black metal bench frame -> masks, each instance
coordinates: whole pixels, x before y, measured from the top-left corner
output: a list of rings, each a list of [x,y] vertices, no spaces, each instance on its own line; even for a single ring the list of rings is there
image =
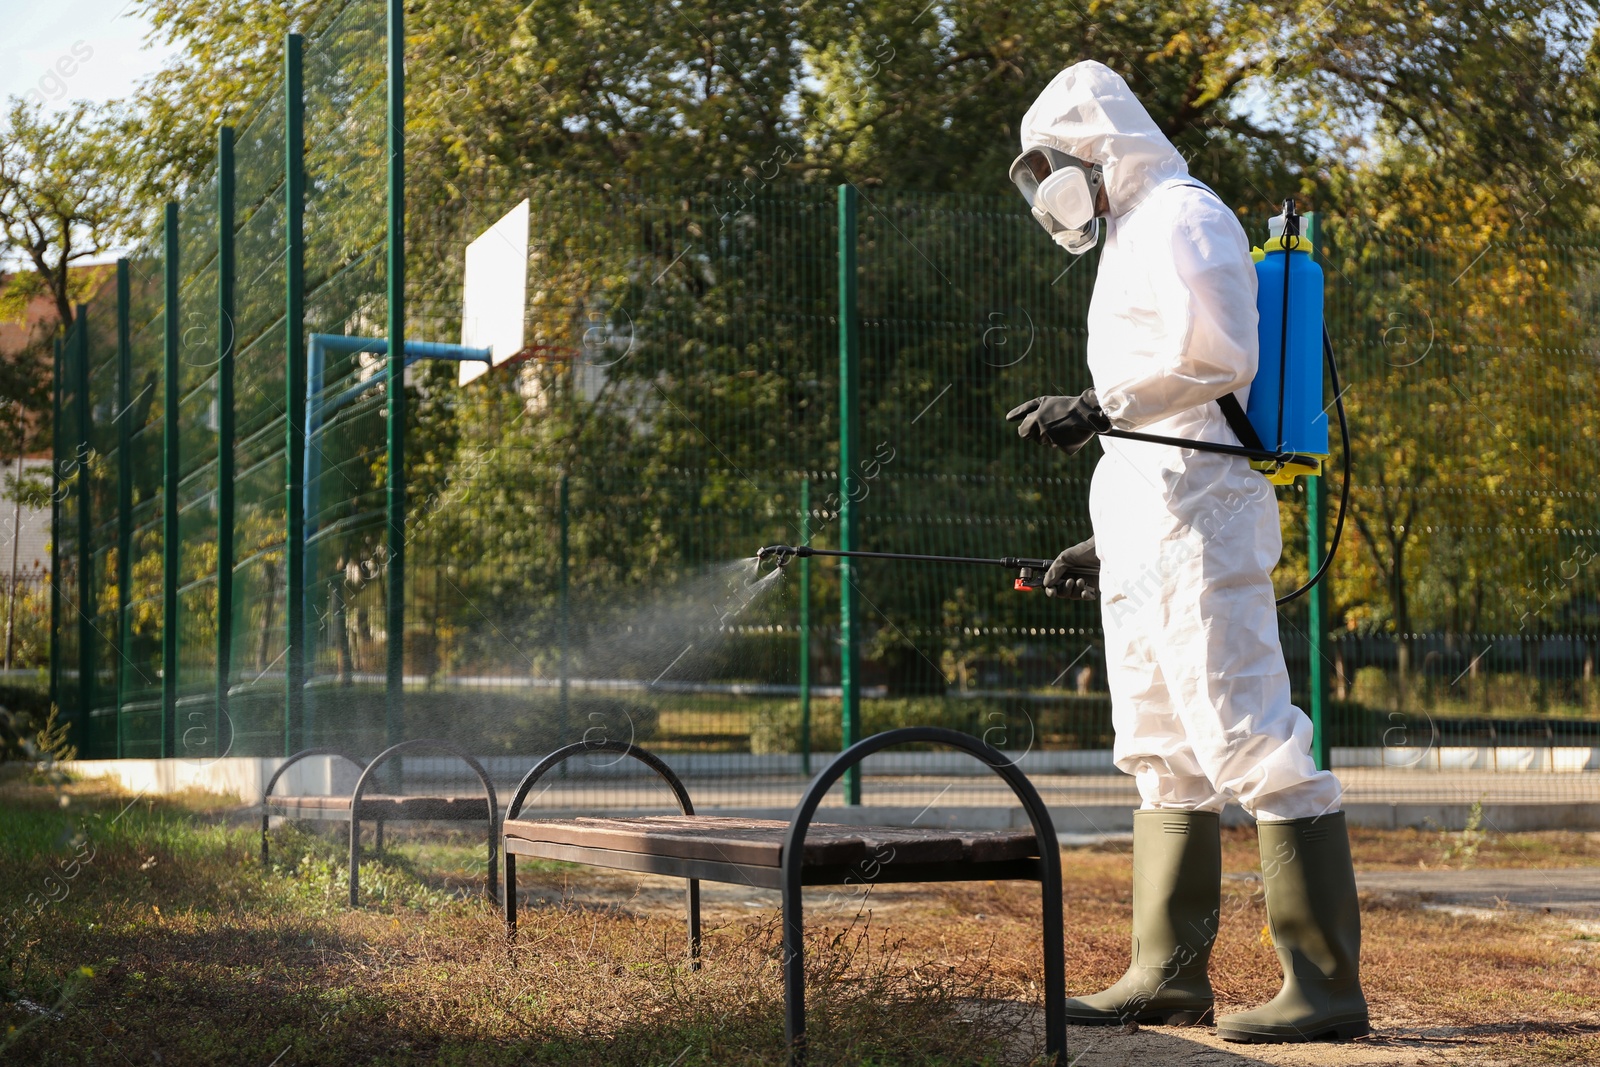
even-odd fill
[[[369,763],[360,776],[352,793],[349,844],[349,906],[359,906],[360,804],[375,771],[388,760],[403,752],[419,748],[442,751],[458,757],[474,771],[483,786],[487,803],[488,830],[487,835],[487,874],[486,895],[491,902],[498,902],[498,873],[497,852],[499,832],[498,802],[496,792],[485,769],[475,758],[453,744],[442,740],[422,738],[402,741],[384,750]]]
[[[269,848],[268,837],[271,808],[272,792],[276,784],[289,768],[296,763],[307,758],[325,755],[343,759],[364,772],[367,762],[337,749],[314,747],[299,751],[291,756],[274,771],[263,790],[261,802],[261,861],[263,869],[269,865]],[[381,849],[382,820],[379,820],[379,846]]]
[[[271,793],[277,782],[292,765],[308,757],[326,755],[343,759],[362,770],[349,800],[348,819],[350,824],[349,847],[349,905],[358,907],[360,851],[359,847],[361,802],[376,770],[399,753],[417,748],[440,750],[455,756],[467,764],[478,777],[484,789],[487,806],[487,846],[488,852],[486,893],[491,902],[498,902],[498,859],[499,825],[497,795],[486,771],[476,759],[451,743],[435,739],[413,739],[390,746],[369,762],[332,748],[309,748],[296,753],[279,766],[268,781],[262,796],[261,859],[264,869],[269,863],[268,832],[272,801]],[[376,849],[382,851],[384,818],[376,817]],[[338,808],[322,809],[337,818]]]
[[[699,969],[701,940],[699,880],[703,879],[776,888],[782,891],[785,1035],[791,1067],[804,1063],[806,1052],[805,990],[802,887],[809,885],[866,884],[983,880],[1024,880],[1041,882],[1044,974],[1046,1062],[1066,1063],[1064,928],[1060,854],[1052,821],[1033,784],[1005,755],[977,738],[944,728],[912,727],[887,731],[862,740],[839,755],[814,778],[791,818],[782,846],[780,868],[662,856],[608,849],[504,838],[505,920],[508,938],[515,938],[517,910],[515,856],[518,852],[597,866],[685,878],[690,966]],[[803,864],[805,837],[822,799],[847,769],[887,747],[917,743],[944,745],[964,751],[986,764],[1011,787],[1027,814],[1038,844],[1038,858],[986,862],[884,863],[868,878],[859,863],[846,867]],[[672,790],[684,815],[695,814],[687,790],[674,772],[655,755],[626,742],[599,740],[571,744],[546,756],[525,775],[506,812],[505,821],[517,819],[527,795],[540,778],[567,759],[580,754],[606,752],[636,759],[654,771]]]

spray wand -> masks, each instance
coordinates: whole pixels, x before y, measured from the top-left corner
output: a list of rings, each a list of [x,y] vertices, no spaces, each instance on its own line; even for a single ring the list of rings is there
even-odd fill
[[[816,556],[893,560],[923,563],[990,565],[1018,571],[1013,586],[1015,591],[1029,592],[1041,587],[1045,573],[1052,566],[1053,560],[1010,556],[995,558],[816,549],[806,546],[771,545],[760,548],[756,558],[761,562],[773,561],[780,570],[794,559]],[[1097,578],[1098,572],[1091,568],[1074,568],[1068,571],[1076,577]]]

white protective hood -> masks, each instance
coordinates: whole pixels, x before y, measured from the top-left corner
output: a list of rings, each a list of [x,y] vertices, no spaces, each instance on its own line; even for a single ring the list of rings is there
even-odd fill
[[[1169,179],[1189,177],[1186,162],[1158,127],[1122,77],[1098,61],[1082,61],[1061,71],[1040,94],[1021,122],[1021,148],[1047,146],[1102,167],[1111,216],[1116,217],[1133,209],[1156,187]]]

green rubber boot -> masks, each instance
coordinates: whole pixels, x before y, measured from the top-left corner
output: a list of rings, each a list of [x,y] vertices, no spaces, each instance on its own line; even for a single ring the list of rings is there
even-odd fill
[[[1133,937],[1130,967],[1120,980],[1104,992],[1066,1001],[1067,1022],[1077,1025],[1121,1025],[1131,1022],[1160,1025],[1191,1025],[1212,1022],[1214,998],[1206,971],[1219,920],[1221,867],[1219,817],[1215,812],[1140,811],[1134,817]]]
[[[1228,1041],[1274,1043],[1351,1039],[1370,1033],[1368,1009],[1359,984],[1360,919],[1357,894],[1344,813],[1311,818],[1257,823],[1270,930],[1285,976],[1281,992],[1265,1006],[1218,1019],[1217,1035]]]

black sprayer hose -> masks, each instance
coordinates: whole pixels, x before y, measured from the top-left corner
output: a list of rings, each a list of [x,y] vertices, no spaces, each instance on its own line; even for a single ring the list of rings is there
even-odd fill
[[[1330,337],[1325,324],[1322,331],[1322,341],[1332,387],[1335,393],[1334,402],[1338,418],[1343,452],[1343,476],[1339,507],[1331,540],[1322,563],[1302,586],[1275,601],[1280,607],[1298,598],[1315,586],[1324,576],[1332,562],[1339,546],[1346,514],[1351,481],[1351,452],[1350,437],[1346,413],[1342,398],[1342,390]]]

